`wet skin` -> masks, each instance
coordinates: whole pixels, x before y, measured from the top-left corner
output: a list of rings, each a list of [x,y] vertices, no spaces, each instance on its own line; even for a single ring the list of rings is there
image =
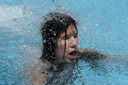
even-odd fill
[[[57,45],[55,50],[56,60],[59,60],[62,61],[60,60],[71,63],[76,57],[76,53],[78,42],[78,36],[77,38],[78,32],[73,24],[70,24],[67,29],[67,34],[65,34],[65,30],[64,32],[60,34],[59,38],[57,40]],[[66,43],[66,48],[65,45],[65,41]],[[64,53],[64,49],[65,49],[65,53]],[[65,38],[66,35],[66,39]],[[63,53],[64,55],[63,57]]]

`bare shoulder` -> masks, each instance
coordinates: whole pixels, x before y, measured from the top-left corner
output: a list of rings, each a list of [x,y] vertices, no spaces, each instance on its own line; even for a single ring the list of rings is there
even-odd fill
[[[46,79],[48,75],[49,74],[45,65],[39,66],[38,64],[34,66],[35,67],[30,70],[31,74],[29,78],[29,85],[32,85],[34,82],[34,85],[39,85],[44,83],[42,82],[46,82]]]
[[[48,77],[41,72],[36,72],[35,69],[35,67],[32,71],[31,69],[32,73],[31,76],[29,78],[29,84],[32,85],[33,82],[34,84],[35,85],[42,84],[45,80],[46,82],[45,77]]]

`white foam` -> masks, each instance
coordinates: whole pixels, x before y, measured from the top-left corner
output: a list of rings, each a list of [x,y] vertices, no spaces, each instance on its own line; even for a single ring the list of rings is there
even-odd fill
[[[23,9],[22,5],[12,5],[14,6],[6,5],[0,5],[0,14],[1,12],[0,17],[0,24],[1,22],[4,23],[10,21],[11,21],[15,18],[23,17],[24,15],[23,14],[22,7]]]
[[[35,59],[40,57],[41,56],[40,47],[37,46],[39,45],[41,41],[38,43],[38,41],[35,40],[38,40],[40,38],[36,32],[37,26],[38,28],[38,23],[40,23],[40,22],[36,20],[40,18],[38,17],[32,13],[30,12],[32,11],[28,10],[27,11],[24,15],[24,6],[22,4],[18,5],[6,5],[2,4],[1,6],[0,4],[0,24],[1,22],[0,26],[2,30],[1,32],[4,33],[5,36],[1,36],[2,38],[0,39],[3,39],[9,37],[8,39],[9,43],[5,43],[8,44],[10,44],[10,47],[8,49],[6,48],[8,47],[4,48],[10,52],[12,51],[12,49],[16,51],[17,50],[21,52],[26,53],[24,56],[24,58],[21,54],[17,54],[17,56],[19,56],[21,60],[20,61],[21,63],[22,57],[24,59],[29,57],[30,56]],[[12,40],[16,45],[14,46],[11,42]],[[36,46],[33,49],[32,45]],[[27,50],[27,54],[26,52]],[[25,60],[24,62],[26,62]],[[29,6],[28,7],[29,9]],[[35,18],[36,17],[38,18]],[[27,40],[28,39],[30,40]]]

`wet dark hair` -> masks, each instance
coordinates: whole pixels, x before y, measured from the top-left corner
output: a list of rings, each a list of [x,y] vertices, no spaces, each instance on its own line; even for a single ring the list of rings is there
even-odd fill
[[[50,13],[46,15],[44,19],[46,22],[42,23],[41,32],[42,37],[43,41],[43,53],[41,57],[41,59],[44,59],[49,61],[50,62],[54,62],[55,60],[55,48],[57,43],[57,39],[62,32],[64,31],[66,34],[67,30],[67,29],[70,24],[73,24],[76,28],[77,31],[76,22],[72,17],[65,14],[54,12],[52,13]],[[66,46],[66,40],[65,42],[65,48]]]

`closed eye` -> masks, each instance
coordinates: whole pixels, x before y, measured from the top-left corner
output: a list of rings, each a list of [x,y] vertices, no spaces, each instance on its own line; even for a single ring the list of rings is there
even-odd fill
[[[75,33],[74,36],[74,38],[78,38],[78,33]]]
[[[68,35],[67,34],[66,39],[70,39],[70,37],[72,36]]]

